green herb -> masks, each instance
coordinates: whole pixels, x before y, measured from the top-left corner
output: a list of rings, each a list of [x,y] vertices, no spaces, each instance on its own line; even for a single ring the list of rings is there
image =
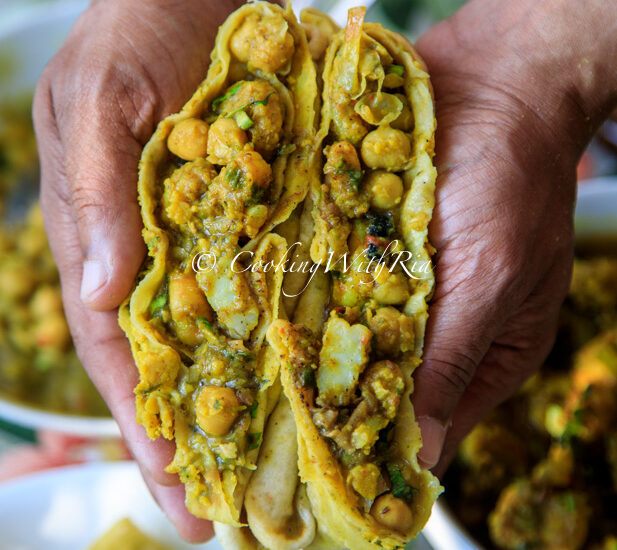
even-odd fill
[[[301,376],[302,386],[306,388],[314,388],[316,385],[315,376],[315,372],[312,368],[308,367],[309,368],[304,368],[301,372]]]
[[[377,237],[386,238],[390,236],[394,232],[394,228],[391,217],[387,215],[383,214],[377,214],[372,216],[367,232],[368,235]]]
[[[275,92],[272,92],[266,96],[263,100],[251,101],[233,110],[225,115],[225,118],[235,117],[236,114],[243,111],[249,107],[253,106],[262,105],[267,105],[270,95]]]
[[[261,440],[262,433],[260,432],[257,432],[253,433],[249,433],[248,436],[248,450],[252,450],[258,448],[260,444]]]
[[[393,64],[389,66],[388,71],[389,74],[394,74],[399,76],[403,76],[404,72],[404,67],[400,65]]]
[[[234,119],[239,127],[244,130],[246,130],[253,126],[253,122],[249,116],[247,115],[245,111],[239,111],[234,115]]]
[[[249,411],[249,413],[251,417],[252,418],[256,418],[257,414],[258,402],[256,401],[250,406]]]
[[[168,299],[168,293],[164,293],[154,298],[150,305],[149,310],[151,318],[157,315],[163,310],[167,303]]]
[[[350,184],[352,184],[356,191],[358,191],[364,175],[362,170],[355,169],[350,167],[345,161],[342,161],[338,168],[334,171],[336,175],[340,175],[344,174],[347,175]]]
[[[215,410],[219,410],[221,407],[220,401],[217,399],[215,399],[213,406],[213,407]]]
[[[230,185],[232,189],[237,190],[242,189],[244,185],[244,175],[242,171],[238,167],[234,166],[226,169],[226,178]]]
[[[249,352],[241,351],[237,351],[237,356],[243,360],[248,361],[252,361],[255,357],[253,353]]]
[[[292,153],[296,149],[296,145],[294,144],[284,144],[279,147],[276,153],[277,157],[285,155]]]
[[[214,330],[212,323],[205,318],[203,317],[198,317],[197,320],[200,323],[206,326],[206,327],[209,331],[213,332]]]
[[[388,463],[386,466],[391,484],[393,496],[409,501],[413,499],[414,495],[419,491],[417,489],[407,484],[402,474],[400,469],[396,464]]]
[[[140,395],[146,395],[153,392],[154,391],[161,387],[162,383],[158,383],[148,387],[149,388],[142,389],[137,391],[136,393]]]
[[[246,206],[249,207],[262,202],[265,192],[265,190],[259,186],[253,185],[251,191],[251,195],[249,199],[245,203]]]
[[[275,92],[270,92],[263,100],[255,101],[250,104],[253,105],[262,105],[266,106],[268,103],[269,97]]]
[[[213,100],[211,107],[213,110],[217,108],[220,103],[228,99],[237,93],[237,92],[242,86],[244,82],[238,82],[228,90],[224,95],[220,96]]]

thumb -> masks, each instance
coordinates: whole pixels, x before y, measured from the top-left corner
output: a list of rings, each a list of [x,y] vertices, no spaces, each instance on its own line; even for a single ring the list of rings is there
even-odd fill
[[[82,302],[91,309],[101,311],[116,308],[130,291],[146,250],[141,235],[142,224],[137,199],[138,164],[142,146],[127,130],[103,124],[85,131],[71,128],[71,133],[81,137],[80,141],[64,140],[67,184],[73,215],[78,230],[83,256],[81,287],[80,295]]]

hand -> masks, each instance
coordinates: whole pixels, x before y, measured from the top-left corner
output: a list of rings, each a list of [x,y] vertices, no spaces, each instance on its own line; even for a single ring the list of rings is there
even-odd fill
[[[615,57],[613,34],[604,21],[616,21],[617,8],[594,0],[595,10],[549,1],[501,2],[497,0],[472,0],[453,17],[430,30],[417,45],[428,65],[436,95],[438,128],[436,162],[439,174],[434,217],[430,227],[430,238],[436,249],[436,291],[430,307],[423,366],[415,374],[416,384],[413,400],[425,442],[419,458],[439,475],[444,472],[462,438],[487,412],[508,397],[541,365],[554,340],[559,309],[569,284],[573,249],[573,214],[576,164],[593,131],[615,103],[617,86],[606,78],[601,64]]]
[[[188,541],[200,541],[212,535],[211,523],[190,516],[184,505],[184,489],[177,477],[163,472],[174,453],[173,443],[161,440],[152,443],[135,420],[134,388],[138,377],[127,340],[117,323],[117,307],[130,291],[145,253],[136,188],[138,163],[142,149],[159,120],[183,106],[206,73],[217,27],[242,1],[153,1],[130,3],[120,0],[94,1],[75,25],[63,47],[47,67],[37,87],[33,112],[41,162],[41,204],[50,243],[61,277],[65,310],[79,357],[110,408],[156,500]]]

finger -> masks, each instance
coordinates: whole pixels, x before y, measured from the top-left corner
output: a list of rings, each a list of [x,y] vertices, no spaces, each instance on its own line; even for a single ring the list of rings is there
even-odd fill
[[[206,541],[214,536],[214,532],[212,522],[198,518],[190,514],[186,508],[185,503],[185,486],[167,487],[161,486],[154,481],[148,472],[142,470],[143,477],[154,499],[170,520],[175,526],[181,537],[187,541],[193,543],[198,543]]]
[[[570,277],[571,255],[565,254],[559,258],[511,321],[504,324],[503,333],[497,337],[476,371],[474,378],[461,397],[452,416],[452,424],[446,436],[441,457],[434,471],[438,476],[444,472],[453,458],[462,439],[493,409],[511,396],[540,367],[550,351],[554,341],[561,302],[560,297],[566,294]]]

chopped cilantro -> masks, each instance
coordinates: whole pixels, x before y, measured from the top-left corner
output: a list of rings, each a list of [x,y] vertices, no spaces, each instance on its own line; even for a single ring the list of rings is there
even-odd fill
[[[217,108],[219,104],[236,94],[238,90],[243,86],[243,82],[238,82],[233,86],[223,95],[218,97],[212,101],[211,107],[213,110]]]
[[[249,411],[249,413],[251,418],[256,418],[257,414],[258,402],[256,401],[250,406]]]
[[[221,404],[219,400],[217,399],[215,399],[213,406],[213,407],[215,410],[219,410],[221,408]]]
[[[371,217],[371,221],[367,230],[367,235],[385,238],[391,236],[394,231],[394,229],[391,217],[385,214],[376,214]]]
[[[251,191],[251,195],[249,199],[245,203],[246,207],[252,206],[261,202],[262,202],[264,195],[264,189],[258,186],[253,185]]]
[[[337,175],[341,175],[344,174],[348,176],[349,183],[358,191],[360,187],[364,174],[362,170],[351,168],[345,161],[341,161],[341,163],[334,173]]]
[[[403,76],[404,72],[404,67],[400,65],[394,64],[393,64],[389,66],[388,71],[389,74],[394,74],[399,76]]]
[[[262,433],[260,432],[257,432],[253,433],[249,433],[248,436],[248,450],[252,450],[258,448],[260,444],[261,440]]]
[[[164,293],[154,298],[150,305],[149,311],[152,318],[157,315],[163,310],[167,303],[168,299],[168,293]]]
[[[393,496],[409,501],[413,499],[414,495],[419,491],[417,489],[407,484],[401,472],[400,468],[396,464],[388,463],[386,466],[391,484]]]
[[[240,112],[242,112],[249,107],[253,106],[262,105],[267,105],[270,95],[275,92],[272,92],[266,96],[263,100],[251,101],[241,106],[226,114],[224,117],[229,118],[233,117]]]
[[[301,378],[302,386],[306,388],[314,388],[316,385],[315,376],[315,372],[312,368],[308,367],[309,368],[304,368],[301,372]]]
[[[382,256],[382,252],[378,246],[373,243],[369,243],[366,249],[366,256],[370,259],[378,261],[381,257]]]
[[[228,168],[226,172],[226,178],[230,185],[232,189],[236,190],[241,189],[244,185],[244,174],[239,168],[234,166],[235,167]]]
[[[296,149],[296,145],[294,144],[284,144],[279,147],[276,153],[277,157],[285,155],[292,153]]]
[[[207,318],[202,317],[198,317],[197,319],[199,323],[201,323],[206,326],[206,328],[210,331],[214,331],[214,328],[211,322],[206,319]]]
[[[243,360],[247,361],[251,361],[255,358],[254,354],[250,352],[246,352],[241,350],[237,352],[237,356]]]
[[[247,115],[245,111],[242,110],[237,112],[234,116],[234,119],[239,127],[244,130],[246,130],[253,126],[253,122],[251,118]]]

